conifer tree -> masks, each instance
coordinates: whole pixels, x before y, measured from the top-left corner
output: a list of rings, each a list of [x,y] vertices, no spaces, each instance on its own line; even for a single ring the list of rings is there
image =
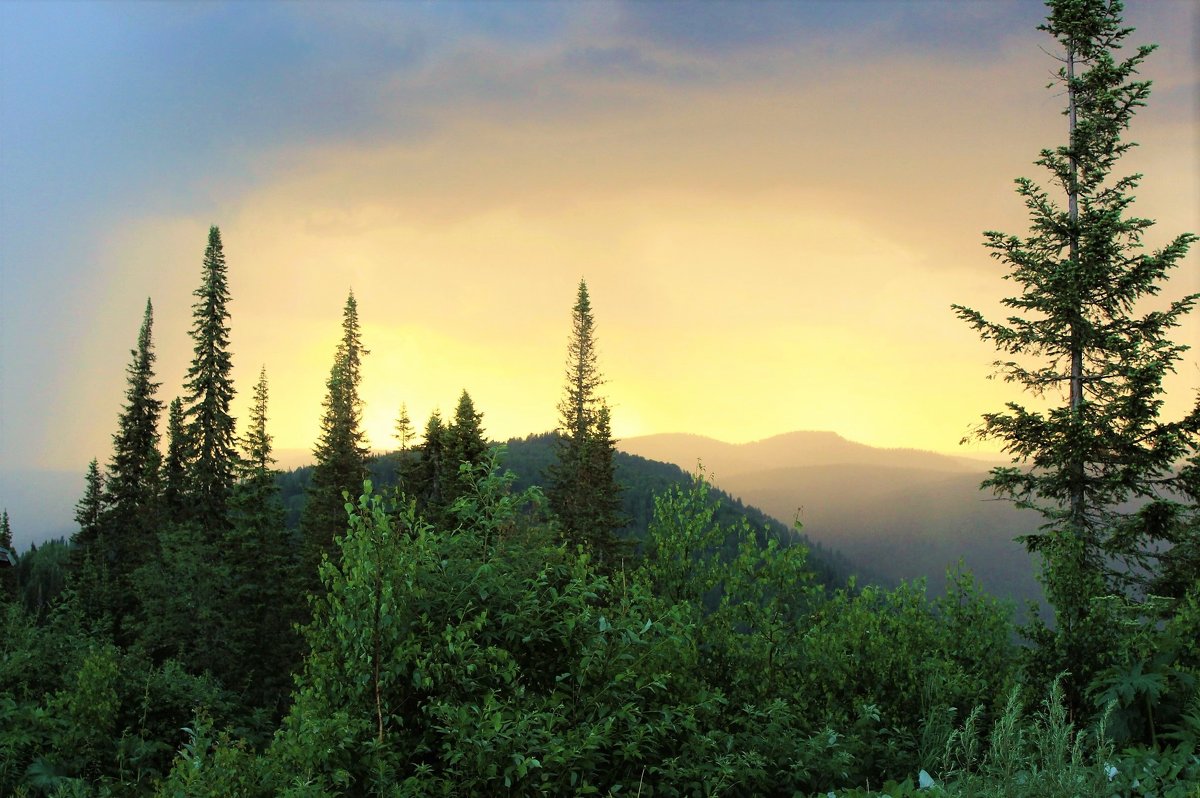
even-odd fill
[[[135,350],[131,350],[132,360],[127,370],[126,403],[118,419],[118,431],[113,435],[114,449],[104,485],[105,525],[112,550],[106,559],[119,561],[119,570],[127,573],[147,558],[153,547],[153,537],[157,519],[160,484],[160,463],[158,424],[162,406],[155,395],[160,383],[156,382],[153,366],[155,359],[152,342],[153,308],[148,298]]]
[[[260,369],[259,379],[255,386],[248,424],[248,428],[241,440],[243,455],[240,462],[242,472],[241,479],[245,481],[270,475],[275,461],[272,455],[272,437],[266,430],[268,394],[268,384],[264,365]]]
[[[420,457],[411,464],[409,473],[404,480],[412,496],[416,501],[425,518],[432,523],[440,522],[445,504],[442,490],[447,478],[446,475],[449,468],[446,449],[447,437],[447,427],[442,420],[439,411],[435,409],[431,414],[426,425],[423,443],[420,448]]]
[[[168,407],[168,441],[166,458],[163,465],[163,513],[166,521],[180,522],[187,513],[185,503],[188,492],[188,463],[187,456],[188,448],[182,399],[175,397]]]
[[[102,510],[98,531],[84,556],[89,562],[87,576],[78,583],[83,607],[94,618],[104,618],[113,624],[112,630],[119,640],[128,641],[129,630],[126,620],[138,607],[131,577],[138,568],[157,559],[157,528],[159,524],[161,483],[158,423],[162,407],[155,395],[160,383],[155,381],[152,338],[153,308],[148,298],[138,338],[127,373],[126,402],[119,416],[117,432],[113,435],[114,449],[103,485]]]
[[[72,536],[72,541],[78,552],[95,544],[98,536],[104,508],[103,497],[104,492],[102,475],[99,468],[97,459],[93,458],[89,463],[85,478],[85,491],[75,508],[75,520],[79,528]]]
[[[399,444],[399,451],[403,452],[407,451],[412,441],[415,436],[415,432],[407,409],[406,403],[402,403],[396,423],[395,428],[395,437]]]
[[[308,584],[317,586],[317,567],[323,554],[333,553],[333,538],[346,530],[345,490],[356,496],[367,474],[365,462],[368,451],[361,426],[362,404],[359,395],[362,357],[369,353],[362,344],[356,300],[351,290],[344,308],[341,340],[338,346],[328,381],[320,438],[314,452],[316,461],[301,523],[304,549],[304,567]]]
[[[0,514],[0,558],[4,558],[0,562],[0,603],[5,603],[16,598],[18,591],[18,582],[15,565],[10,558],[14,556],[10,520],[6,507]]]
[[[278,532],[282,531],[284,524],[283,510],[280,502],[272,449],[272,437],[267,430],[268,384],[264,365],[260,370],[259,378],[255,386],[246,432],[240,439],[242,453],[238,463],[238,483],[235,489],[236,516],[242,524],[249,523],[257,527],[267,526]]]
[[[615,443],[611,430],[611,413],[607,403],[602,402],[597,412],[595,427],[587,441],[584,460],[585,466],[583,482],[596,487],[593,497],[586,507],[587,511],[586,526],[597,531],[593,541],[600,562],[612,566],[629,554],[629,547],[613,533],[629,524],[629,520],[624,514],[615,471]]]
[[[290,627],[300,617],[294,581],[289,578],[290,563],[287,534],[272,453],[272,437],[267,430],[268,384],[264,365],[256,383],[246,431],[241,440],[242,456],[239,463],[239,479],[231,496],[231,526],[225,537],[224,547],[230,580],[228,613],[230,634],[227,643],[236,665],[236,677],[243,682],[241,692],[250,705],[276,708],[287,694],[292,666],[298,657],[297,640]]]
[[[194,342],[194,357],[187,374],[186,391],[187,440],[190,448],[188,460],[188,504],[193,518],[206,532],[208,538],[215,541],[227,524],[227,505],[234,482],[237,459],[234,418],[230,415],[230,406],[235,394],[231,376],[232,363],[229,348],[227,271],[219,228],[212,226],[210,232],[203,262],[201,285],[194,291],[192,338]]]
[[[571,335],[569,339],[565,392],[559,405],[560,421],[556,463],[550,468],[548,498],[562,525],[563,534],[569,541],[589,546],[599,561],[611,566],[618,543],[615,530],[624,524],[610,510],[619,500],[620,488],[613,477],[611,432],[608,427],[611,418],[596,393],[603,380],[598,370],[593,320],[586,282],[581,279],[573,311]],[[603,414],[605,430],[598,429]]]
[[[109,548],[105,535],[106,497],[104,478],[96,458],[92,458],[86,473],[84,494],[76,504],[74,517],[78,527],[71,537],[69,564],[73,586],[82,599],[85,612],[97,617],[111,612],[118,602],[112,586],[112,575],[107,559]]]
[[[463,390],[457,405],[454,419],[442,434],[444,451],[441,475],[440,505],[447,509],[460,497],[468,494],[475,482],[475,474],[462,474],[461,467],[465,464],[475,467],[484,462],[488,447],[481,426],[482,414],[475,409],[473,402],[467,391]]]
[[[1156,295],[1197,237],[1179,234],[1159,251],[1146,252],[1141,239],[1154,222],[1127,214],[1141,176],[1112,177],[1113,166],[1133,145],[1121,139],[1137,109],[1146,104],[1151,82],[1136,79],[1139,65],[1154,48],[1146,45],[1119,59],[1119,49],[1131,30],[1122,26],[1120,3],[1109,0],[1051,0],[1049,21],[1040,28],[1055,37],[1062,52],[1057,80],[1066,90],[1067,143],[1041,152],[1036,163],[1050,171],[1052,190],[1023,177],[1015,182],[1031,218],[1027,238],[988,231],[985,243],[1022,293],[1003,302],[1014,314],[1003,322],[988,321],[977,311],[956,305],[954,311],[1006,356],[995,364],[999,372],[1037,397],[1059,398],[1062,404],[1042,412],[1011,401],[1005,410],[984,415],[978,437],[1000,441],[1015,465],[996,469],[984,484],[999,495],[1041,512],[1046,522],[1039,532],[1023,538],[1028,548],[1042,556],[1047,593],[1056,610],[1057,630],[1042,649],[1053,652],[1050,671],[1073,670],[1067,693],[1077,706],[1091,671],[1104,665],[1101,649],[1112,636],[1111,624],[1095,616],[1095,598],[1104,595],[1137,596],[1135,580],[1154,569],[1150,558],[1169,550],[1187,510],[1177,499],[1188,493],[1176,465],[1197,448],[1200,406],[1180,421],[1160,420],[1164,376],[1173,371],[1186,348],[1167,337],[1198,299],[1196,293],[1166,304],[1165,310],[1141,311],[1139,301]],[[1127,502],[1141,503],[1144,509],[1129,515]]]

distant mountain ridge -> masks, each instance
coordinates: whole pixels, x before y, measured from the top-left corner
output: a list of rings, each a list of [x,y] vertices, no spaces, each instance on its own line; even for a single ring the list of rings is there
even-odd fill
[[[716,486],[784,522],[800,521],[807,537],[844,554],[850,560],[891,580],[926,578],[932,591],[942,589],[945,570],[962,559],[992,594],[1015,601],[1040,600],[1036,561],[1013,538],[1034,531],[1042,520],[1036,513],[1020,510],[978,489],[991,466],[986,460],[911,449],[881,449],[850,441],[834,432],[792,432],[745,444],[731,444],[691,434],[664,434],[632,438],[617,443],[620,450],[695,471],[699,461]]]
[[[665,433],[630,438],[617,442],[620,450],[646,458],[675,463],[686,469],[694,470],[698,461],[702,462],[706,470],[719,477],[733,476],[748,471],[759,471],[777,467],[841,464],[883,465],[957,472],[979,470],[980,460],[908,448],[879,448],[851,441],[832,431],[794,431],[743,444],[731,444],[705,436],[687,433]]]

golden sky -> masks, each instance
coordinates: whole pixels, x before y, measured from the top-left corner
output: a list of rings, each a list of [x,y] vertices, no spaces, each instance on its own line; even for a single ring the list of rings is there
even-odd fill
[[[1013,386],[987,380],[995,353],[952,315],[953,301],[994,313],[1012,288],[980,243],[985,228],[1023,234],[1026,220],[1011,180],[1043,177],[1032,163],[1039,149],[1063,141],[1062,97],[1045,87],[1053,65],[1038,3],[912,3],[358,5],[348,11],[323,4],[5,5],[2,133],[12,142],[3,165],[4,405],[2,456],[80,471],[93,455],[106,460],[145,297],[154,299],[161,399],[177,395],[190,357],[190,307],[210,223],[222,227],[232,295],[231,335],[241,418],[260,364],[266,366],[271,389],[270,426],[278,449],[311,449],[347,292],[354,289],[363,325],[365,423],[373,447],[386,448],[401,401],[419,428],[434,408],[450,414],[461,390],[468,389],[495,439],[553,428],[576,284],[588,280],[616,435],[690,431],[736,443],[799,429],[832,430],[862,443],[951,451],[983,414],[1018,396]],[[1158,221],[1148,244],[1200,227],[1197,6],[1170,1],[1130,4],[1136,40],[1162,43],[1143,71],[1157,89],[1130,134],[1142,146],[1121,162],[1121,172],[1145,172],[1135,211]],[[1185,412],[1200,384],[1194,355],[1169,386],[1168,416]],[[1168,296],[1200,289],[1195,252],[1175,274]],[[99,29],[116,42],[95,53],[74,46]],[[1178,338],[1200,345],[1194,319]]]

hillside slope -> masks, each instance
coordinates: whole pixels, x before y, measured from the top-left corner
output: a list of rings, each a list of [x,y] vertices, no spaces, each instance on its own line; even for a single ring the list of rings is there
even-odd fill
[[[693,471],[700,460],[720,488],[782,521],[800,520],[809,539],[842,552],[848,559],[891,580],[927,578],[932,590],[941,589],[946,569],[963,560],[990,593],[1019,602],[1041,599],[1036,562],[1014,538],[1035,530],[1041,519],[1034,512],[1022,511],[978,489],[988,470],[987,462],[915,450],[879,449],[845,440],[834,433],[797,432],[747,444],[731,444],[691,435],[658,435],[621,441],[621,450],[666,460]]]

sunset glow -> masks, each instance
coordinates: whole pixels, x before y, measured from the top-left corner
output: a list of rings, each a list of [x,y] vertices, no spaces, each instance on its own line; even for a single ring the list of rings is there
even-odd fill
[[[603,372],[617,436],[685,430],[737,443],[800,428],[831,430],[863,443],[953,451],[982,414],[1016,397],[1014,387],[986,380],[995,353],[949,312],[954,301],[994,314],[1010,286],[980,244],[985,228],[1024,233],[1026,220],[1011,179],[1042,176],[1032,164],[1039,149],[1064,140],[1059,98],[1043,87],[1054,64],[1040,49],[1038,3],[705,4],[694,20],[682,4],[94,4],[3,3],[3,219],[3,422],[0,455],[79,471],[93,455],[104,461],[145,296],[153,298],[161,399],[177,395],[191,352],[187,330],[208,224],[220,225],[228,258],[239,417],[260,364],[271,380],[270,429],[280,450],[311,450],[346,293],[354,289],[363,323],[365,424],[373,448],[393,448],[392,427],[402,401],[419,431],[432,410],[451,411],[462,389],[470,391],[492,438],[519,436],[554,428],[574,289],[582,276],[591,288]],[[1145,172],[1135,212],[1157,220],[1149,245],[1198,226],[1200,214],[1196,6],[1187,2],[1130,3],[1136,40],[1162,43],[1145,70],[1157,89],[1129,136],[1141,144],[1121,170]],[[1184,412],[1200,385],[1194,357],[1170,384],[1169,418]],[[1194,252],[1173,280],[1171,296],[1200,288]],[[1200,345],[1195,318],[1178,338]],[[731,28],[728,18],[764,16]]]

